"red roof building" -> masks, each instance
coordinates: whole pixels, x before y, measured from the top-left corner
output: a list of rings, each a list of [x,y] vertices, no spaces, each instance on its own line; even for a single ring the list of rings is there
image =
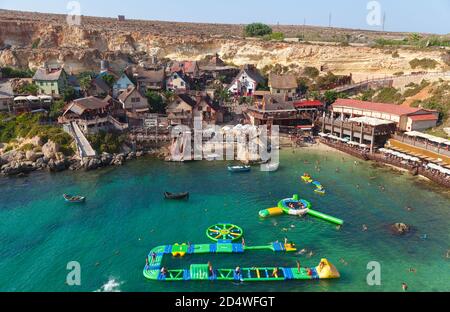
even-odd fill
[[[333,113],[343,117],[344,119],[362,116],[372,117],[395,122],[399,130],[404,131],[424,130],[433,127],[435,127],[439,118],[439,114],[437,111],[391,104],[379,103],[363,101],[351,99],[338,99],[332,106]]]

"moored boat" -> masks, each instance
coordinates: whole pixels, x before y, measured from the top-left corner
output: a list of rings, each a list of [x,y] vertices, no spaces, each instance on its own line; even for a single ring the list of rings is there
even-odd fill
[[[63,196],[66,202],[73,203],[80,203],[85,202],[86,198],[87,197],[79,196],[75,196],[68,194],[64,194]]]
[[[251,169],[251,167],[249,166],[228,166],[228,171],[233,172],[249,172]]]
[[[167,199],[175,200],[188,199],[189,197],[189,192],[178,193],[174,193],[166,192],[165,191],[164,196]]]

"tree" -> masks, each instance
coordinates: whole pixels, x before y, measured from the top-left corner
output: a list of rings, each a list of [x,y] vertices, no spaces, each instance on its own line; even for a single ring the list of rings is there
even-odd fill
[[[36,85],[31,83],[27,83],[22,85],[18,88],[18,93],[24,95],[37,95],[39,91],[39,87]]]
[[[329,90],[324,93],[323,99],[326,105],[330,105],[334,103],[338,98],[348,98],[348,95],[344,93],[339,93],[335,91],[331,90]]]
[[[267,25],[260,23],[252,23],[254,24],[250,24],[245,27],[245,36],[250,37],[261,37],[263,36],[272,34],[272,28]]]
[[[217,84],[214,88],[215,89],[214,94],[214,100],[221,102],[219,103],[229,102],[231,97],[231,95],[230,91],[221,84]]]
[[[175,93],[169,90],[167,90],[163,92],[164,97],[167,104],[172,103],[175,99]]]
[[[70,102],[77,98],[76,92],[74,88],[70,86],[69,86],[65,88],[63,94],[63,100],[66,102]]]
[[[316,91],[310,91],[308,95],[308,99],[318,100],[322,100],[322,96],[321,96],[320,92]]]
[[[300,94],[305,94],[307,93],[309,89],[309,85],[307,79],[303,78],[300,78],[297,80],[298,84],[298,90]]]
[[[318,77],[320,73],[318,69],[314,67],[309,66],[304,68],[303,73],[304,75],[312,79],[314,79]]]
[[[161,96],[161,95],[156,92],[149,90],[148,90],[145,95],[148,101],[149,106],[152,113],[165,113],[165,108],[166,110],[167,103],[164,102],[162,97]]]
[[[34,72],[28,69],[26,70],[19,70],[9,67],[5,67],[1,69],[1,71],[4,79],[5,78],[32,78],[34,74]]]
[[[101,77],[106,83],[110,88],[112,88],[114,84],[115,80],[114,76],[110,74],[106,74]]]
[[[81,77],[79,80],[80,87],[83,92],[84,93],[86,94],[89,89],[90,89],[92,80],[92,77],[88,75]]]
[[[62,110],[65,105],[65,103],[63,100],[59,100],[54,102],[53,103],[50,108],[50,110],[49,117],[53,119],[54,120],[58,118],[62,113]]]

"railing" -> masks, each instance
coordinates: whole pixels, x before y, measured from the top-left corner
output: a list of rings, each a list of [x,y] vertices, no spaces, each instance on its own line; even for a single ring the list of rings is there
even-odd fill
[[[114,127],[118,130],[123,131],[127,129],[128,129],[128,124],[125,124],[121,123],[113,117],[109,115],[108,115],[107,119],[110,123],[114,125]]]
[[[378,78],[368,79],[355,83],[341,86],[333,89],[333,90],[338,92],[363,86],[364,85],[372,83],[381,82],[387,82],[401,79],[405,78],[422,76],[435,77],[444,77],[449,76],[450,78],[450,72],[426,72],[422,73],[414,73],[398,76],[387,76]]]
[[[343,128],[343,129],[351,131],[352,130],[356,133],[360,133],[361,131],[361,126],[355,125],[355,123],[348,122],[336,119],[326,118],[325,119],[322,117],[317,120],[317,124],[323,125],[324,122],[327,129],[327,130],[331,128],[331,126],[335,127],[335,130],[339,130],[339,128]],[[363,133],[368,135],[372,135],[372,128],[365,126],[363,126]]]
[[[78,125],[74,120],[70,125],[71,125],[75,140],[79,149],[81,158],[82,157],[93,157],[97,156],[95,151],[92,147],[87,139],[82,132]]]

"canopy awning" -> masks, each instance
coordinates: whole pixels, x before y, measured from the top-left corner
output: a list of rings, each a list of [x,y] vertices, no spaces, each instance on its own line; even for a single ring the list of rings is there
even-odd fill
[[[409,131],[411,132],[407,132],[404,134],[408,136],[422,138],[435,143],[441,144],[450,145],[450,140],[443,138],[438,137],[424,133],[416,131]]]

